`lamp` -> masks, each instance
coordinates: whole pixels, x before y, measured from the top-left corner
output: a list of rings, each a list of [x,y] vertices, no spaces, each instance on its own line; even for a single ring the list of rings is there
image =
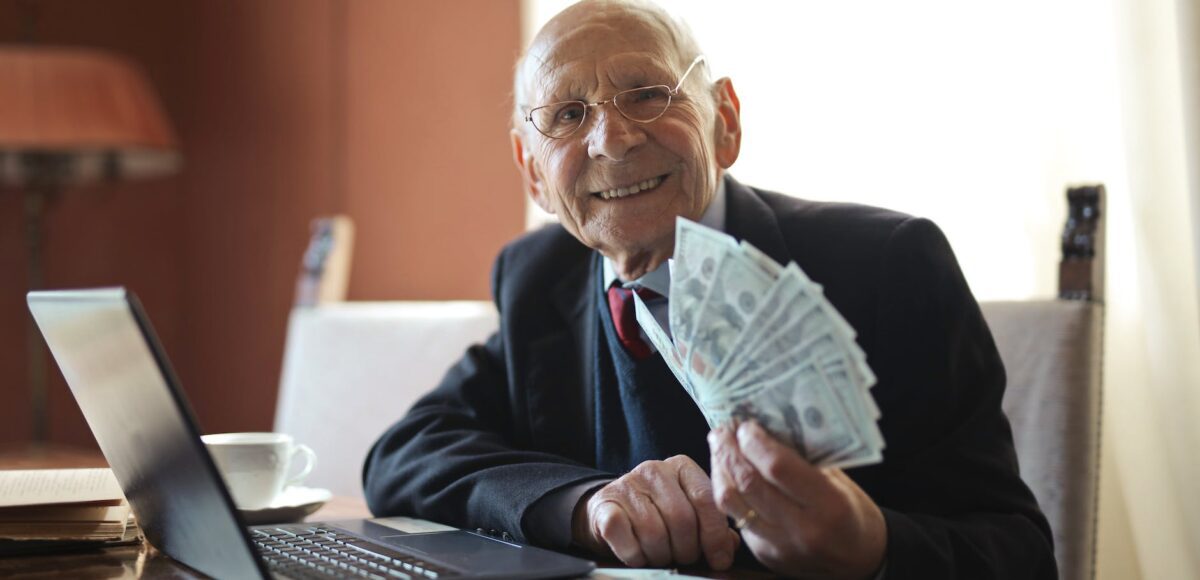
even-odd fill
[[[153,91],[140,70],[125,58],[97,50],[40,46],[0,45],[0,188],[23,190],[29,289],[40,289],[43,283],[42,248],[44,212],[65,188],[107,181],[164,176],[177,171],[181,161],[175,136]],[[45,443],[48,432],[47,389],[44,348],[31,317],[27,322],[28,370],[32,417],[32,438],[35,443]]]

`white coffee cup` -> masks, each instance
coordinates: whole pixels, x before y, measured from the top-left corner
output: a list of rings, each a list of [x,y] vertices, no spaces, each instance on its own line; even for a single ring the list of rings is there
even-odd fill
[[[316,455],[308,446],[296,443],[290,435],[280,433],[260,432],[228,433],[206,435],[201,438],[217,466],[237,506],[242,509],[260,509],[270,506],[286,487],[299,484],[315,467]],[[298,474],[289,477],[294,458],[298,453],[304,456],[304,465]]]

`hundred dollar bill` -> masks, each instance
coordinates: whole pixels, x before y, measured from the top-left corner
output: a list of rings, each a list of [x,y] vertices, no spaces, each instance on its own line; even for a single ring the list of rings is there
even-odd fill
[[[721,379],[727,392],[733,392],[765,377],[769,377],[803,362],[797,358],[802,355],[811,355],[813,351],[805,350],[815,343],[814,339],[822,338],[815,348],[830,349],[837,347],[837,338],[832,333],[833,327],[824,315],[819,303],[814,301],[809,303],[805,310],[783,309],[769,325],[779,326],[773,337],[759,342],[742,353],[740,364],[730,369]]]
[[[747,327],[748,322],[761,305],[763,297],[772,286],[773,279],[750,259],[746,257],[735,248],[727,250],[696,316],[696,326],[692,338],[692,346],[687,358],[686,370],[702,382],[712,378],[724,360],[733,352],[732,347],[735,340]]]
[[[736,239],[681,217],[677,219],[674,259],[672,271],[671,294],[668,309],[668,321],[676,350],[686,360],[692,335],[695,329],[695,317],[727,248],[737,246]]]
[[[837,337],[831,334],[829,325],[822,317],[810,315],[804,317],[767,348],[762,351],[763,357],[755,359],[754,364],[744,365],[742,374],[731,376],[724,389],[727,396],[732,396],[744,389],[754,388],[755,384],[786,373],[793,368],[814,364],[819,360],[840,355],[837,351],[839,343]],[[820,310],[813,308],[809,313],[816,313]]]
[[[811,301],[803,292],[804,286],[810,282],[794,263],[785,268],[762,300],[762,305],[753,315],[746,328],[735,340],[730,350],[739,355],[726,357],[720,364],[715,376],[715,382],[725,382],[730,367],[744,360],[744,353],[750,352],[757,342],[762,339],[769,320],[773,320],[782,310],[787,309],[789,317],[794,309],[804,309]]]
[[[743,347],[743,352],[750,353],[739,360],[741,366],[733,368],[721,377],[722,381],[733,387],[743,384],[745,380],[777,373],[782,370],[781,365],[795,363],[793,358],[784,356],[790,348],[794,348],[805,336],[817,332],[828,332],[836,344],[836,348],[854,361],[851,371],[855,376],[856,383],[867,389],[877,381],[866,362],[865,355],[854,339],[853,330],[829,303],[821,295],[816,298],[806,302],[815,306],[804,311],[784,309],[764,325],[763,335],[768,337]],[[771,361],[770,368],[763,361]]]
[[[785,268],[767,255],[744,240],[740,242],[739,247],[745,257],[749,259],[773,280],[777,279]]]
[[[819,362],[817,367],[825,381],[830,384],[843,403],[844,407],[851,413],[855,425],[860,428],[860,434],[871,447],[877,450],[884,447],[885,443],[875,421],[879,416],[878,408],[866,389],[858,388],[843,358],[834,357]]]
[[[718,407],[717,420],[723,423],[735,420],[754,419],[777,438],[799,450],[810,462],[823,466],[827,460],[845,456],[847,451],[862,447],[862,442],[829,386],[825,384],[819,371],[812,365],[794,368],[788,373],[764,383],[761,388]]]

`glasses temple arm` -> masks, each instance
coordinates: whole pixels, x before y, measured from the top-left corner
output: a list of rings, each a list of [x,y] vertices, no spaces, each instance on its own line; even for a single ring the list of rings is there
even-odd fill
[[[672,94],[677,94],[688,76],[697,65],[702,62],[706,62],[705,55],[698,55],[691,63],[672,91]]]

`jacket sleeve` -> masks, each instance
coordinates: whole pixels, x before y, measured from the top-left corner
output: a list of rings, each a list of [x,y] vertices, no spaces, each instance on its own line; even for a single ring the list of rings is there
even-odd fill
[[[368,505],[375,516],[411,516],[468,529],[479,528],[507,533],[522,542],[529,536],[523,524],[530,507],[547,494],[570,485],[608,475],[561,456],[522,448],[514,442],[517,422],[528,420],[515,403],[513,393],[523,387],[507,379],[504,310],[500,311],[502,329],[481,345],[472,346],[433,391],[418,400],[405,416],[384,433],[368,453],[363,472],[364,489]],[[492,274],[493,294],[499,309],[506,249],[496,261]],[[570,538],[565,538],[558,542],[565,546]]]
[[[1057,574],[1049,526],[1029,489],[1019,477],[1011,430],[1000,406],[1005,386],[1005,372],[987,325],[942,232],[929,220],[913,218],[898,224],[888,241],[882,264],[873,366],[880,378],[874,393],[884,412],[880,424],[888,438],[884,464],[864,477],[870,492],[883,511],[888,531],[887,578],[1054,578]]]

